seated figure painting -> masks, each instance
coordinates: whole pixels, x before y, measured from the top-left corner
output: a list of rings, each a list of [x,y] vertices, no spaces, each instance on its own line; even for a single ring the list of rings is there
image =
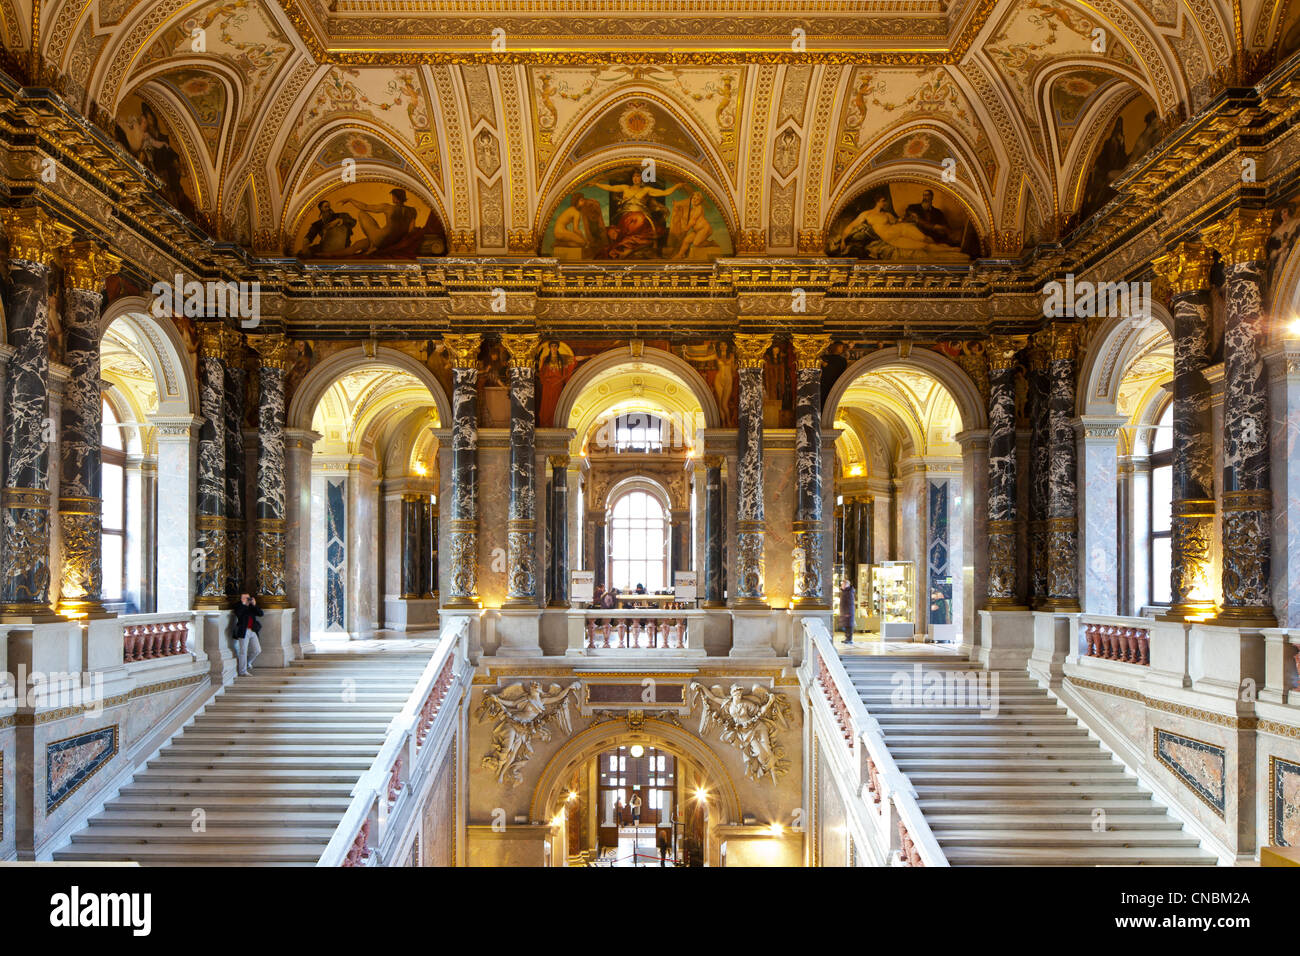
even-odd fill
[[[661,167],[652,170],[630,165],[594,175],[567,190],[551,218],[542,239],[541,253],[565,261],[636,261],[643,260],[705,262],[732,254],[733,249],[726,223],[712,198],[700,187]]]
[[[404,260],[445,255],[447,247],[444,229],[430,203],[406,189],[381,183],[359,183],[346,185],[329,192],[301,214],[292,254],[303,260],[328,259]]]
[[[953,263],[965,263],[981,254],[979,235],[961,203],[951,194],[930,185],[908,182],[893,182],[873,187],[856,197],[843,207],[828,230],[827,251],[829,255],[879,261]]]

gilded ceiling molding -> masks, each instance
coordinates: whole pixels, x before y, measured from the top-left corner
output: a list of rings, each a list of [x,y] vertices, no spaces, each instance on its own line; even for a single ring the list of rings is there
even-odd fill
[[[982,106],[997,133],[995,141],[1005,151],[1006,164],[1003,183],[1013,182],[1016,175],[1030,175],[1034,167],[1026,141],[1028,137],[1023,125],[1023,118],[1016,112],[1021,123],[1013,122],[1010,110],[991,81],[985,65],[977,56],[973,56],[959,67],[960,75],[975,94],[972,103]],[[1024,226],[1019,218],[1009,218],[1008,204],[1003,205],[1000,231],[1005,232],[1019,230]],[[1011,215],[1019,216],[1018,208],[1013,206]],[[994,184],[994,196],[998,195],[998,185]],[[1054,190],[1047,188],[1047,195],[1054,195]]]
[[[821,67],[821,79],[807,147],[807,174],[804,178],[802,204],[804,212],[802,226],[798,234],[798,251],[822,253],[824,246],[824,235],[821,209],[830,187],[824,158],[828,155],[827,141],[831,133],[832,119],[836,115],[835,106],[840,89],[842,74],[852,74],[837,64]]]
[[[768,160],[768,132],[777,67],[769,65],[759,68],[744,121],[749,124],[749,148],[746,160],[746,180],[742,215],[744,226],[736,252],[762,253],[766,246],[766,233],[763,227],[763,189],[770,167]]]
[[[498,128],[505,141],[509,163],[510,228],[507,234],[507,248],[512,252],[532,252],[536,246],[536,240],[529,226],[531,192],[525,119],[520,100],[520,74],[523,67],[507,67],[497,70],[503,116]]]
[[[432,68],[439,106],[437,113],[442,119],[441,126],[446,137],[448,162],[450,174],[449,192],[452,202],[453,217],[448,224],[449,250],[453,252],[472,252],[472,247],[466,250],[464,233],[473,229],[474,222],[471,210],[469,174],[465,140],[461,124],[461,106],[455,94],[455,85],[449,67],[440,65]],[[453,243],[453,230],[463,234]]]
[[[1095,9],[1115,26],[1118,34],[1131,46],[1146,69],[1148,80],[1156,92],[1155,103],[1162,116],[1177,114],[1187,92],[1176,84],[1167,62],[1146,28],[1117,0],[1092,0]]]

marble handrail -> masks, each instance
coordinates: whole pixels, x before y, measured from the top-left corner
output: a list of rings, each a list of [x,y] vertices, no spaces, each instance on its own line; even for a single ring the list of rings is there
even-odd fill
[[[352,791],[352,799],[330,841],[317,862],[317,866],[373,866],[385,863],[379,851],[393,831],[391,822],[404,818],[416,796],[411,785],[429,751],[430,731],[455,682],[458,662],[467,664],[465,652],[469,633],[469,619],[459,617],[448,624],[439,645],[401,711],[394,717],[378,754]]]
[[[863,802],[881,843],[898,850],[901,865],[930,866],[949,866],[948,861],[923,816],[911,781],[898,767],[887,747],[879,725],[866,708],[840,658],[824,620],[809,617],[802,620],[806,641],[805,662],[810,668],[806,673],[822,688],[822,694],[811,696],[824,700],[834,722],[843,729],[846,720],[851,736],[846,741],[861,779],[855,780],[853,790],[860,795],[865,789],[870,799]]]
[[[678,612],[639,612],[631,614],[588,613],[585,628],[586,648],[652,649],[656,648],[682,649],[687,646],[688,620]]]

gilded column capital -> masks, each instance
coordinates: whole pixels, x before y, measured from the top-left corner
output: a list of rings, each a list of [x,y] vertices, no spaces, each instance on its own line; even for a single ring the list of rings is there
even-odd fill
[[[703,459],[704,466],[707,468],[722,468],[724,459],[722,455],[705,455]]]
[[[503,346],[509,354],[509,365],[513,367],[531,367],[540,346],[540,335],[536,333],[525,333],[523,334],[502,334],[501,341]]]
[[[1272,230],[1273,211],[1266,209],[1248,209],[1239,207],[1225,213],[1216,223],[1203,231],[1203,237],[1207,245],[1218,252],[1225,263],[1234,264],[1266,261],[1265,246]]]
[[[558,468],[567,468],[570,463],[570,455],[553,455],[547,457],[548,466],[553,469]]]
[[[806,335],[795,334],[791,339],[796,361],[797,368],[820,368],[822,358],[829,348],[831,340],[830,334]]]
[[[274,368],[282,370],[286,368],[288,356],[288,341],[282,333],[272,333],[250,336],[250,343],[259,355],[259,363],[261,367]]]
[[[238,356],[244,345],[244,337],[242,333],[229,327],[224,326],[220,326],[220,330],[225,348],[225,354],[228,360],[234,357]]]
[[[64,270],[69,284],[72,288],[80,291],[99,293],[103,291],[104,280],[118,272],[122,261],[120,257],[103,249],[98,243],[91,241],[79,241],[66,246],[63,253]]]
[[[1055,361],[1076,358],[1079,341],[1079,328],[1076,323],[1061,322],[1053,325],[1050,330],[1049,347],[1051,360]]]
[[[228,340],[223,327],[217,322],[201,322],[199,326],[199,334],[201,349],[204,356],[221,360],[225,359]]]
[[[1014,367],[1016,360],[1016,355],[1025,347],[1026,338],[1022,336],[1006,336],[998,335],[992,337],[985,353],[991,370],[1004,370]]]
[[[74,230],[53,218],[44,210],[37,207],[0,210],[0,223],[9,241],[9,259],[27,261],[46,266],[53,261],[56,251],[69,244],[74,234]]]
[[[448,348],[452,361],[453,367],[461,369],[476,369],[478,365],[478,354],[482,341],[482,335],[478,333],[465,333],[461,334],[447,334],[443,336],[443,342]]]
[[[773,335],[769,333],[753,334],[736,333],[733,338],[738,366],[744,368],[762,367],[767,350],[771,347]]]
[[[1153,260],[1152,266],[1158,276],[1165,280],[1174,294],[1185,294],[1206,290],[1209,286],[1212,257],[1209,249],[1203,243],[1186,241],[1176,244],[1164,255]]]

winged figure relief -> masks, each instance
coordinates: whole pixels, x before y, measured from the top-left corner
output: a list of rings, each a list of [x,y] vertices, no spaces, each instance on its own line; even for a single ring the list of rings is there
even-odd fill
[[[539,681],[530,681],[526,685],[522,682],[508,686],[499,691],[486,691],[474,715],[478,721],[496,720],[492,733],[492,748],[482,759],[481,766],[495,771],[498,781],[512,787],[522,781],[522,766],[533,756],[533,740],[549,741],[555,728],[567,736],[572,733],[569,704],[581,685],[576,681],[565,687],[553,682],[545,691]]]
[[[733,684],[727,693],[720,684],[709,687],[693,681],[690,685],[690,705],[692,710],[702,704],[700,730],[701,737],[717,726],[720,740],[736,747],[744,757],[747,776],[758,781],[767,776],[774,782],[789,769],[784,750],[776,741],[777,730],[789,728],[789,704],[782,695],[756,684],[747,692],[738,684]]]

